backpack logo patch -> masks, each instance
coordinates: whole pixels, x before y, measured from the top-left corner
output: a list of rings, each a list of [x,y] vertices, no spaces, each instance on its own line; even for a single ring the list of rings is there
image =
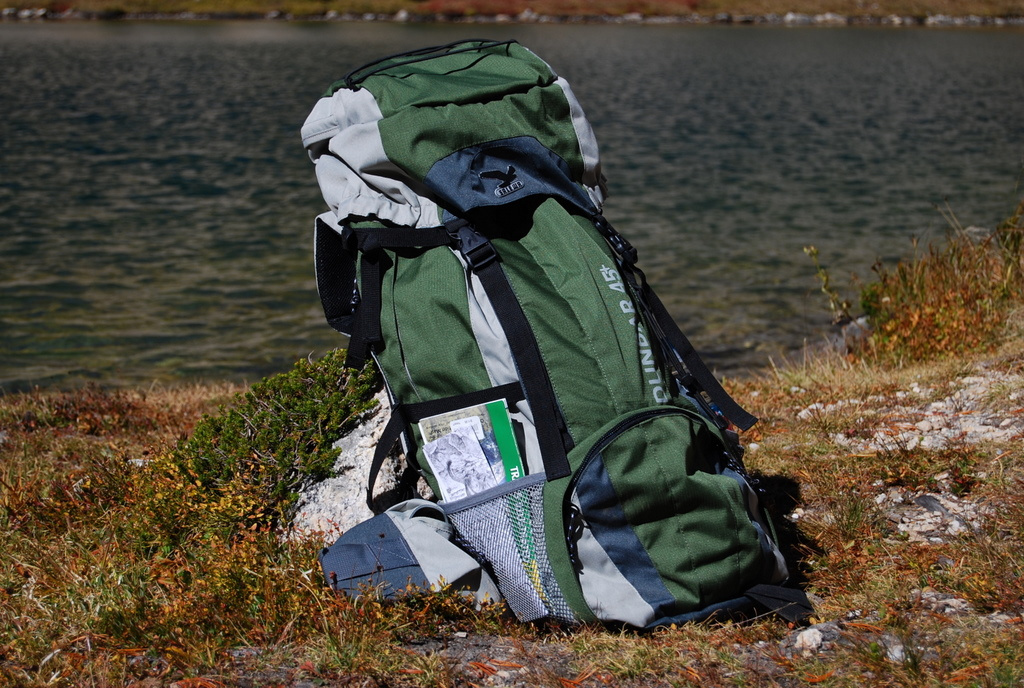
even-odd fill
[[[499,170],[487,171],[480,173],[480,178],[501,180],[499,184],[494,190],[494,194],[499,197],[504,197],[524,187],[524,183],[516,178],[516,168],[510,165],[505,173]]]

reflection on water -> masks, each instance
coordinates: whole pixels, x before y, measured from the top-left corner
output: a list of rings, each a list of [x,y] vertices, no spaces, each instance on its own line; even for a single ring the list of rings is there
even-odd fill
[[[324,206],[297,133],[304,117],[325,86],[355,65],[384,54],[468,37],[466,26],[239,23],[0,25],[0,109],[0,385],[7,389],[92,379],[111,384],[137,384],[159,379],[254,378],[283,369],[295,358],[343,344],[322,320],[312,274],[311,219]],[[735,373],[820,336],[828,317],[802,246],[813,242],[839,282],[852,270],[866,277],[873,260],[906,254],[912,236],[941,237],[946,226],[934,206],[948,200],[964,224],[992,225],[1010,209],[1024,147],[1024,35],[1016,30],[969,31],[732,27],[473,26],[472,36],[518,38],[570,80],[595,126],[612,192],[605,213],[640,250],[642,267],[695,343],[719,369]]]

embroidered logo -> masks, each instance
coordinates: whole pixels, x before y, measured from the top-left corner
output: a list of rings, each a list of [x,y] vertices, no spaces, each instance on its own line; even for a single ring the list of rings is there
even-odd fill
[[[524,187],[524,183],[516,178],[516,168],[510,165],[505,173],[498,170],[481,172],[480,178],[501,180],[499,184],[494,190],[494,194],[499,197],[504,197]]]

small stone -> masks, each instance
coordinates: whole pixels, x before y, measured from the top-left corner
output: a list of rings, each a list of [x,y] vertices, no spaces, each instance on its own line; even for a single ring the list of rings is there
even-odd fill
[[[821,631],[812,627],[801,632],[796,638],[794,644],[794,650],[799,652],[804,656],[809,656],[815,653],[820,649],[823,642],[823,635]]]
[[[1007,624],[1016,622],[1019,617],[1015,617],[1004,613],[994,613],[985,617],[989,622],[997,624]]]
[[[905,656],[905,649],[903,643],[897,638],[889,633],[882,637],[882,642],[886,650],[886,656],[889,661],[895,663],[903,663]]]
[[[914,499],[915,504],[923,508],[935,513],[948,516],[950,513],[942,503],[934,496],[925,494]]]
[[[825,409],[825,405],[819,402],[810,405],[797,414],[797,418],[801,420],[807,420],[821,414]]]
[[[912,592],[912,599],[916,600],[922,607],[936,613],[951,616],[969,613],[972,609],[967,601],[946,593],[941,593],[928,587],[923,590],[916,590]]]
[[[962,522],[958,519],[954,519],[948,528],[946,532],[951,535],[958,535],[967,532],[968,530]]]

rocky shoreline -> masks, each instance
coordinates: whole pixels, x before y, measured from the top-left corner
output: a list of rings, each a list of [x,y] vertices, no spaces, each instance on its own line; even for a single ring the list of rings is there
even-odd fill
[[[628,13],[620,15],[554,15],[540,14],[528,9],[518,14],[476,15],[420,14],[401,10],[393,14],[375,13],[354,14],[329,11],[322,14],[300,16],[277,11],[267,13],[225,12],[206,13],[186,12],[165,14],[121,11],[87,12],[72,8],[59,11],[43,8],[9,8],[0,9],[0,20],[25,22],[76,20],[176,21],[253,20],[351,22],[502,24],[618,24],[641,25],[739,25],[816,26],[830,27],[851,26],[924,27],[934,28],[1003,27],[1024,27],[1024,16],[984,16],[976,15],[956,16],[940,14],[915,16],[893,14],[884,16],[866,15],[844,15],[831,12],[816,14],[789,12],[785,14],[734,14],[726,12],[710,15],[694,14],[682,15],[644,15],[640,13]]]

